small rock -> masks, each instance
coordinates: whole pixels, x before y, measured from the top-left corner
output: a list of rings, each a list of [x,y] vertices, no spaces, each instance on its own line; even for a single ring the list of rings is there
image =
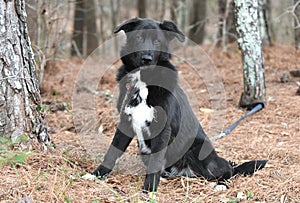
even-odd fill
[[[290,74],[288,73],[283,73],[281,77],[280,78],[280,82],[282,83],[286,83],[290,81]]]
[[[300,95],[300,86],[296,92],[296,95]]]
[[[290,75],[294,77],[300,77],[300,69],[296,70],[294,70],[290,71]]]
[[[275,98],[271,96],[268,98],[269,103],[270,102],[274,102],[275,100]]]
[[[228,189],[226,185],[220,184],[216,184],[218,185],[215,185],[214,189],[218,191],[223,191]]]
[[[247,199],[247,196],[242,192],[238,192],[237,197],[239,200]]]
[[[62,103],[57,103],[59,104],[53,103],[55,104],[51,104],[49,108],[49,109],[51,112],[64,111],[66,108],[64,104]]]
[[[23,194],[22,199],[21,197],[18,201],[18,203],[32,203],[33,201],[31,196],[29,195],[30,196],[24,195]]]
[[[96,176],[89,173],[85,174],[83,177],[82,175],[82,179],[87,180],[89,180],[93,181],[97,179],[97,177]]]

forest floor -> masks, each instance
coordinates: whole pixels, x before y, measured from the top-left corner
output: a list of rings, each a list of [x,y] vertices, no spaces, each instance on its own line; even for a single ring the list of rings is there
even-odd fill
[[[300,202],[300,96],[295,94],[298,88],[297,83],[300,79],[295,77],[286,77],[284,83],[280,82],[280,77],[291,70],[300,69],[300,52],[296,52],[293,47],[280,45],[264,48],[266,84],[267,88],[267,103],[266,108],[243,121],[230,135],[214,143],[217,151],[221,156],[238,163],[254,159],[269,159],[267,166],[250,177],[236,177],[228,183],[229,189],[222,191],[218,191],[214,189],[216,183],[207,181],[201,178],[192,178],[180,177],[169,180],[162,180],[156,193],[151,193],[147,195],[141,193],[144,176],[140,171],[141,167],[136,159],[138,152],[135,141],[131,144],[120,163],[107,179],[99,181],[88,181],[80,177],[96,168],[114,133],[117,121],[114,112],[115,98],[114,93],[117,87],[115,80],[115,73],[120,62],[118,62],[107,71],[100,82],[97,91],[92,92],[87,90],[79,96],[84,103],[84,107],[93,112],[96,119],[91,128],[98,133],[87,139],[78,129],[76,125],[84,125],[89,122],[84,111],[76,115],[83,122],[74,121],[74,100],[73,96],[82,90],[75,91],[75,82],[83,62],[77,59],[70,59],[66,62],[58,62],[47,67],[41,92],[43,104],[42,108],[46,115],[46,119],[54,149],[42,153],[36,145],[23,163],[16,163],[10,162],[1,165],[0,202],[140,202],[241,202]],[[225,128],[245,114],[246,110],[238,109],[237,105],[243,88],[243,79],[240,54],[237,48],[232,48],[226,54],[215,48],[209,55],[218,72],[225,89],[226,103],[226,111],[221,128]],[[211,124],[216,117],[212,105],[212,99],[206,83],[189,69],[188,64],[175,58],[174,62],[178,68],[180,77],[189,84],[191,91],[197,102],[196,114],[205,131],[214,130]],[[88,94],[93,95],[90,100]],[[186,50],[187,57],[190,51]]]

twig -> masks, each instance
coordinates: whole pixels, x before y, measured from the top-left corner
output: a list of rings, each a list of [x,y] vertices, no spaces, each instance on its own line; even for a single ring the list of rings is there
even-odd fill
[[[299,28],[300,26],[300,18],[299,20],[295,13],[296,8],[299,6],[300,6],[300,1],[299,1],[297,2],[293,5],[294,6],[289,7],[286,9],[285,10],[282,14],[281,14],[275,19],[279,19],[283,16],[287,14],[291,13],[294,18],[295,18],[297,26],[294,28]]]

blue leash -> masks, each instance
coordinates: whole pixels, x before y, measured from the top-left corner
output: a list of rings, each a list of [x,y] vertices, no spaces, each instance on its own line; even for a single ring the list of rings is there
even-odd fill
[[[213,141],[220,139],[231,133],[234,128],[242,122],[240,121],[242,121],[249,116],[257,112],[263,108],[263,105],[261,104],[259,104],[257,105],[243,116],[234,123],[231,125],[229,127],[219,134],[212,137],[210,139]]]

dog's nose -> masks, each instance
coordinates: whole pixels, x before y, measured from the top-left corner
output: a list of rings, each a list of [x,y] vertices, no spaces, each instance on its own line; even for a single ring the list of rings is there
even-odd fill
[[[152,62],[153,58],[152,56],[147,54],[148,55],[142,55],[142,62],[144,65],[148,65]]]

